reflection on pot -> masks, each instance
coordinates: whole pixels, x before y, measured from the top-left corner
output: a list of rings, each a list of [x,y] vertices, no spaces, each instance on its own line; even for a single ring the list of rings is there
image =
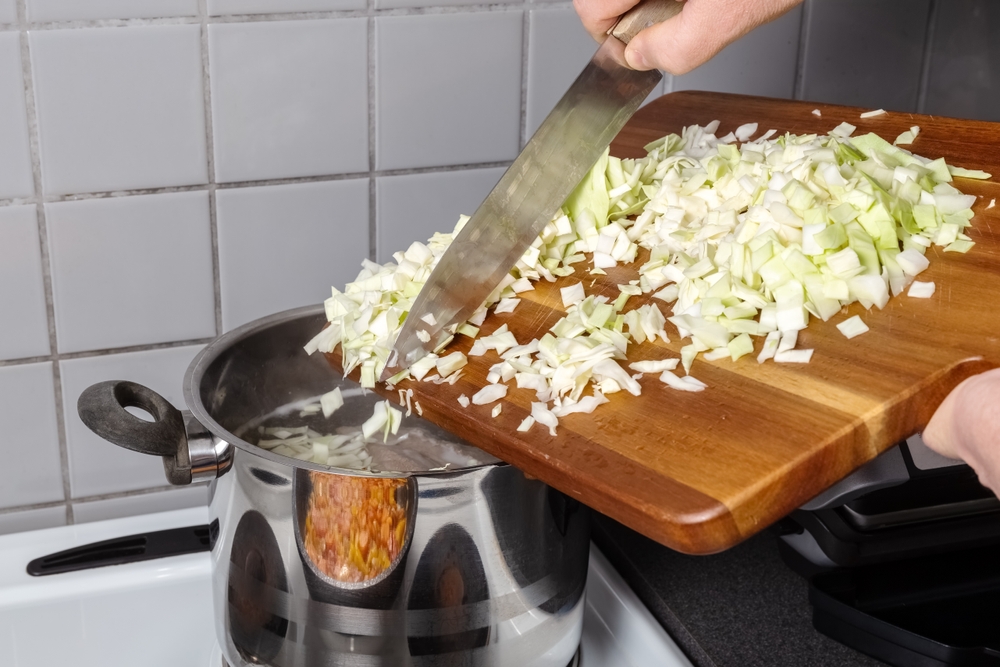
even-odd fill
[[[320,572],[337,581],[348,583],[363,583],[379,577],[397,561],[403,550],[408,526],[406,479],[371,478],[324,474],[313,471],[309,474],[312,488],[305,521],[304,540],[307,555]]]
[[[466,664],[468,656],[460,653],[489,643],[490,626],[468,629],[469,617],[464,613],[474,604],[490,600],[490,592],[481,557],[474,541],[467,531],[457,524],[448,523],[433,535],[424,550],[415,570],[408,606],[408,610],[449,610],[462,613],[455,614],[445,613],[427,616],[428,621],[424,636],[409,636],[408,641],[411,656],[436,655],[439,665]]]
[[[227,600],[230,634],[233,644],[244,659],[254,663],[267,663],[280,653],[288,628],[288,620],[273,612],[281,607],[282,593],[287,593],[288,588],[285,568],[276,539],[267,521],[259,512],[251,510],[245,513],[240,520],[234,536],[230,559]]]

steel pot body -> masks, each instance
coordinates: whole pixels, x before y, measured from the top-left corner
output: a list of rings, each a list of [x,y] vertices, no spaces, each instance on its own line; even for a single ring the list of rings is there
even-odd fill
[[[585,507],[502,462],[432,472],[371,474],[333,468],[277,455],[251,444],[256,423],[340,386],[346,391],[353,384],[336,374],[321,355],[306,355],[301,346],[326,322],[321,308],[306,308],[270,316],[224,335],[205,348],[192,363],[185,378],[185,395],[191,413],[182,414],[149,389],[126,382],[101,383],[85,391],[78,404],[81,417],[94,431],[121,446],[163,456],[167,476],[174,484],[209,479],[214,599],[217,639],[230,666],[269,665],[288,667],[347,665],[466,665],[563,667],[572,661],[580,642],[589,541]],[[375,395],[351,397],[335,416],[340,426],[358,425],[370,415]],[[132,405],[152,413],[154,422],[142,421],[123,410]],[[411,416],[403,425],[434,431],[434,427]]]

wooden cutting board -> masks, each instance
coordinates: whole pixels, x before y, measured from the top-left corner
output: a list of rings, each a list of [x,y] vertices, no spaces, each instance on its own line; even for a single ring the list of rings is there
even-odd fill
[[[455,386],[406,381],[398,388],[412,388],[426,418],[645,535],[679,551],[702,555],[726,549],[773,523],[884,450],[923,428],[946,393],[967,377],[1000,364],[1000,206],[986,210],[991,198],[1000,198],[1000,124],[896,113],[860,120],[858,108],[701,92],[681,92],[667,95],[641,109],[611,145],[613,156],[642,157],[644,144],[690,124],[721,120],[720,136],[746,122],[793,133],[825,133],[844,120],[858,126],[858,133],[874,131],[890,141],[913,124],[922,129],[911,150],[926,157],[945,157],[950,164],[994,173],[992,181],[955,180],[960,190],[979,196],[970,235],[978,244],[966,255],[929,249],[930,267],[919,279],[937,283],[933,299],[893,298],[884,310],[867,311],[856,303],[826,323],[813,319],[797,346],[816,350],[810,364],[758,364],[754,356],[693,364],[692,374],[709,385],[700,393],[677,392],[660,383],[655,373],[641,379],[642,396],[616,393],[593,413],[563,417],[554,438],[541,424],[522,434],[515,430],[530,411],[535,392],[511,386],[499,417],[491,418],[492,405],[461,408],[456,399],[484,387],[488,368],[500,359],[493,351],[471,360]],[[558,288],[583,281],[588,293],[619,294],[616,285],[638,277],[636,265],[609,270],[607,276],[589,276],[584,269],[553,284],[540,281],[511,314],[490,315],[481,331],[484,336],[505,322],[521,343],[540,336],[564,314]],[[677,357],[683,342],[669,323],[670,342],[629,346],[629,360]],[[848,341],[834,325],[855,314],[861,315],[871,331]],[[461,335],[451,347],[467,353],[472,341]],[[629,309],[649,301],[646,296],[630,299]]]

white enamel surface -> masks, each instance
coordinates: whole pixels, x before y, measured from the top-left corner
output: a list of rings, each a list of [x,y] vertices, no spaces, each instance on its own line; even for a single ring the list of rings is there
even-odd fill
[[[520,103],[522,11],[498,11],[494,12],[399,16],[383,16],[376,19],[376,167],[381,170],[512,160],[518,154]]]
[[[26,0],[28,19],[33,22],[89,19],[150,18],[184,16],[192,16],[198,14],[198,0],[99,0]]]
[[[405,251],[413,241],[425,242],[437,231],[451,231],[461,214],[472,215],[502,176],[505,168],[491,168],[379,177],[376,184],[378,215],[378,261],[382,263],[392,261],[392,252]]]
[[[147,386],[160,394],[179,409],[185,409],[182,388],[183,373],[201,346],[184,346],[155,350],[73,359],[60,361],[72,497],[78,498],[167,485],[161,459],[121,448],[92,433],[79,418],[76,408],[77,401],[83,390],[95,383],[112,379],[127,379]]]
[[[225,190],[217,191],[218,225],[223,329],[227,331],[260,317],[289,308],[318,303],[329,297],[331,285],[342,287],[361,271],[361,260],[368,256],[368,178],[336,181]]]
[[[214,640],[209,556],[203,553],[37,578],[26,575],[25,566],[32,558],[95,541],[155,530],[207,523],[206,507],[182,511],[44,530],[0,537],[0,663],[7,667],[54,667],[61,664],[77,667],[177,667],[207,667]]]
[[[5,460],[0,469],[0,508],[63,500],[62,477],[58,446],[58,435],[54,405],[54,382],[51,362],[0,367],[0,422],[2,429],[0,436],[0,452]]]
[[[335,20],[284,21],[210,25],[209,37],[216,177],[220,183],[368,171],[367,18]]]
[[[46,194],[98,192],[207,183],[205,119],[203,102],[200,25],[157,25],[120,28],[33,31],[29,33],[38,114],[43,188]]]
[[[20,35],[15,31],[0,33],[0,119],[4,119],[0,125],[0,198],[31,196],[34,192],[29,146],[27,117],[25,104],[23,72],[20,51]],[[0,23],[4,22],[2,5],[0,1]],[[8,10],[6,19],[13,20],[15,16]]]
[[[216,335],[208,193],[202,191],[71,201],[45,204],[50,242],[53,293],[58,344],[62,353],[211,337]]]
[[[202,507],[4,536],[0,536],[0,663],[7,667],[52,667],[65,664],[77,667],[177,667],[217,667],[221,656],[215,644],[212,615],[210,556],[204,553],[37,578],[29,577],[23,569],[32,558],[92,542],[144,532],[207,523],[208,509]],[[595,547],[591,547],[582,642],[584,667],[691,667],[687,659]],[[53,627],[59,627],[60,642],[50,641]]]
[[[42,271],[41,254],[38,232],[36,207],[32,205],[0,207],[0,311],[3,315],[3,332],[0,336],[0,359],[13,359],[47,355],[50,350]]]
[[[587,585],[587,605],[584,624],[583,653],[583,667],[602,665],[621,667],[691,667],[691,663],[598,549],[592,544]]]

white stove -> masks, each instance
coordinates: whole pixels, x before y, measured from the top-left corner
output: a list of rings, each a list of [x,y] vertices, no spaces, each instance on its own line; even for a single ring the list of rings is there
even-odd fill
[[[82,667],[222,667],[222,658],[216,645],[212,614],[210,558],[207,552],[39,577],[29,576],[24,568],[35,558],[85,544],[145,532],[208,523],[207,508],[184,510],[0,536],[0,664],[4,667],[54,667],[61,664]],[[647,667],[692,667],[689,661],[603,556],[592,545],[587,587],[581,666]]]

